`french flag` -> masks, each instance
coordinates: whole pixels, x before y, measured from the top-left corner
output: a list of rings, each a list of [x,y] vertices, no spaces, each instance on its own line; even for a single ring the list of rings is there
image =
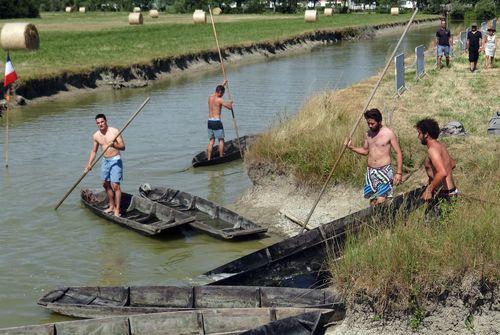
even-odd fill
[[[17,79],[17,75],[11,62],[9,54],[7,54],[7,58],[5,68],[4,87],[8,87],[10,84],[14,83]]]

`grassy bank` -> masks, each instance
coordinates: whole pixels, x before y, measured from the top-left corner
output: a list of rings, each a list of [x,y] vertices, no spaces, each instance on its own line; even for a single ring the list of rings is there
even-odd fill
[[[452,120],[462,121],[468,135],[464,137],[441,138],[458,163],[454,172],[456,183],[463,196],[454,204],[444,208],[445,215],[440,218],[425,218],[423,209],[415,211],[407,218],[400,218],[381,227],[371,227],[357,236],[350,236],[342,259],[331,264],[334,285],[352,302],[362,297],[371,302],[377,313],[398,310],[413,312],[413,326],[417,326],[426,312],[427,302],[445,296],[447,292],[470,289],[462,279],[468,278],[469,287],[473,284],[498,285],[500,273],[500,170],[500,137],[487,135],[487,123],[500,104],[500,92],[497,87],[500,77],[500,67],[486,70],[481,67],[477,73],[469,73],[466,55],[454,58],[451,69],[435,70],[432,56],[427,62],[428,76],[417,82],[414,71],[409,70],[405,78],[409,89],[401,98],[393,99],[394,92],[393,75],[389,74],[372,104],[392,115],[392,127],[398,135],[405,158],[405,171],[416,170],[410,179],[398,188],[399,192],[426,183],[425,172],[419,167],[425,155],[425,147],[418,142],[414,124],[423,117],[434,117],[441,125]],[[259,164],[270,165],[283,172],[294,175],[298,183],[318,184],[323,180],[338,154],[343,141],[376,81],[372,78],[352,87],[335,92],[330,92],[314,97],[302,107],[297,117],[283,122],[267,133],[251,150],[246,159],[250,168]],[[347,151],[334,178],[337,182],[350,183],[361,188],[366,160]],[[363,121],[355,138],[360,144],[366,127]]]
[[[210,24],[198,25],[191,24],[191,15],[162,15],[157,21],[146,17],[144,26],[127,26],[127,13],[91,13],[82,15],[75,13],[58,13],[56,14],[43,14],[41,19],[29,20],[38,25],[41,42],[40,50],[34,53],[12,52],[11,57],[19,77],[23,80],[49,77],[66,73],[79,73],[102,67],[128,67],[133,64],[149,64],[158,59],[190,54],[216,49]],[[216,17],[218,32],[221,46],[244,45],[260,42],[281,40],[319,29],[335,30],[351,27],[402,22],[408,19],[409,15],[392,16],[381,14],[361,15],[347,14],[330,17],[321,17],[317,23],[306,24],[301,16],[239,15]],[[420,19],[432,17],[428,15],[419,15]],[[8,20],[0,20],[0,26],[4,24]]]

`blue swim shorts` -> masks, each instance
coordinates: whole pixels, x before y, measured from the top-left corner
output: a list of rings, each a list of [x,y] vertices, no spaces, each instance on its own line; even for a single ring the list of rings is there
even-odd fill
[[[442,45],[438,45],[437,50],[437,56],[444,56],[448,57],[450,53],[450,47],[448,46]]]
[[[209,139],[213,139],[216,138],[220,140],[224,140],[224,131],[222,123],[220,120],[209,120],[207,125],[208,129],[208,135]]]
[[[377,168],[367,167],[367,170],[365,178],[364,197],[367,199],[373,200],[379,197],[392,197],[393,183],[393,170],[391,164],[385,166]]]
[[[119,155],[108,158],[103,158],[101,166],[101,179],[105,181],[109,181],[113,183],[118,184],[122,181],[123,173],[123,164],[120,155]]]

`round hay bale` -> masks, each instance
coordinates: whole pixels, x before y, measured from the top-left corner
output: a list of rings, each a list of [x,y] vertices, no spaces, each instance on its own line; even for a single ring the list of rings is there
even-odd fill
[[[86,11],[86,7],[79,7],[79,12],[81,13],[85,13]]]
[[[216,7],[212,9],[212,14],[215,15],[220,15],[222,12],[221,8],[217,7]]]
[[[151,9],[149,12],[149,16],[152,18],[158,18],[159,16],[158,10],[154,9]]]
[[[305,22],[316,22],[317,20],[317,10],[307,10],[306,9],[304,19],[305,17]]]
[[[206,23],[206,15],[205,11],[201,10],[195,10],[193,14],[193,20],[195,24],[198,23]]]
[[[142,25],[143,23],[143,17],[141,13],[130,13],[128,18],[129,24],[130,25]]]
[[[392,7],[391,10],[391,15],[399,15],[399,8],[397,7]]]
[[[327,16],[332,16],[333,14],[333,8],[325,8],[324,11],[324,15]]]
[[[4,50],[37,50],[39,47],[39,35],[37,29],[34,24],[26,23],[6,23],[3,27],[0,36],[0,44]]]
[[[73,9],[71,9],[73,8],[69,6],[65,8],[65,12],[68,13],[72,12]]]
[[[133,9],[133,13],[140,13],[141,11],[140,7],[134,7]]]

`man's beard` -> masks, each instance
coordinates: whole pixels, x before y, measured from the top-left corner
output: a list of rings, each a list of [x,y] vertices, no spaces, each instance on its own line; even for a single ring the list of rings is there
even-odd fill
[[[426,140],[425,138],[421,140],[421,144],[426,145],[427,143],[427,138]]]
[[[370,130],[375,133],[378,133],[381,128],[381,125],[380,124],[378,125],[377,126],[372,128],[371,126],[370,129]]]

